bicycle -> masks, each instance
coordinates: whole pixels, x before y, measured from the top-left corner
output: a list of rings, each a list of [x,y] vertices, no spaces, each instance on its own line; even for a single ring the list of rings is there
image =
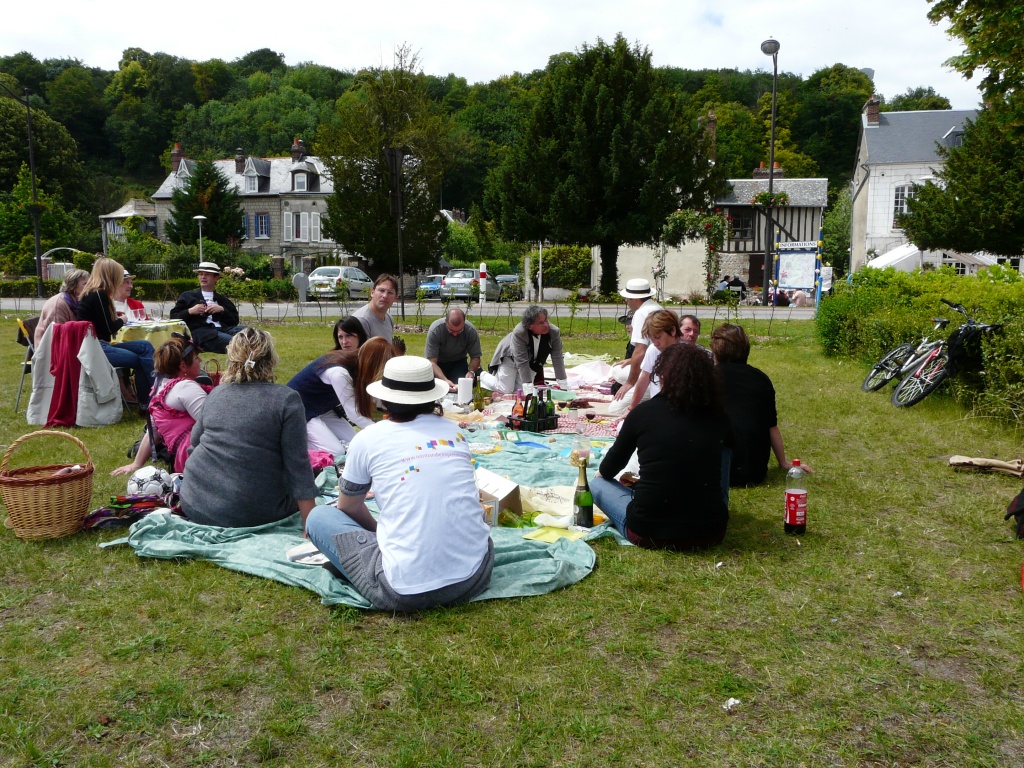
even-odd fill
[[[952,333],[947,340],[940,342],[926,353],[914,356],[902,366],[903,377],[892,394],[891,402],[898,407],[910,407],[921,401],[937,388],[946,379],[960,370],[960,362],[966,354],[966,345],[983,334],[999,330],[1003,325],[979,323],[969,316],[965,308],[961,305],[942,299],[940,300],[964,316],[966,321]]]
[[[862,391],[877,391],[895,378],[903,376],[913,368],[909,363],[930,352],[942,343],[940,339],[933,339],[925,335],[917,345],[906,343],[899,346],[890,351],[878,362],[874,365],[862,384]],[[945,328],[951,321],[943,318],[933,318],[934,327],[932,331],[933,334]],[[953,306],[951,302],[942,301]]]

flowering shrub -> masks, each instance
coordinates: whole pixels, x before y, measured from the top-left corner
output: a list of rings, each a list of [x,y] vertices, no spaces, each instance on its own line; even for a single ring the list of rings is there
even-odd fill
[[[704,267],[706,275],[706,289],[708,297],[712,294],[720,269],[720,254],[722,247],[730,232],[730,218],[717,208],[712,211],[680,210],[669,215],[663,228],[662,238],[667,244],[677,247],[687,240],[704,239],[705,255]]]
[[[781,191],[770,194],[765,190],[756,194],[749,202],[753,205],[765,207],[784,207],[790,204],[789,196],[785,191]]]

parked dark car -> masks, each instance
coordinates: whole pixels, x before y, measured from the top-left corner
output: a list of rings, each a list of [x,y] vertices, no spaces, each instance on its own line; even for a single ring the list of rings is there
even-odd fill
[[[516,301],[521,300],[523,295],[519,275],[515,274],[496,275],[496,280],[500,288],[499,299],[503,301],[507,300]]]

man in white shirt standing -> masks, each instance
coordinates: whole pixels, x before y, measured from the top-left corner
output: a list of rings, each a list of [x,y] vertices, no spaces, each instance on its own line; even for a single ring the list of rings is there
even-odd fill
[[[651,313],[663,308],[652,298],[655,293],[646,279],[637,278],[628,280],[625,288],[619,292],[626,300],[627,306],[632,313],[630,347],[627,347],[627,358],[613,365],[612,372],[613,379],[621,386],[615,394],[615,399],[619,400],[625,397],[636,382],[640,373],[640,367],[650,342],[643,334],[643,328],[647,318]]]

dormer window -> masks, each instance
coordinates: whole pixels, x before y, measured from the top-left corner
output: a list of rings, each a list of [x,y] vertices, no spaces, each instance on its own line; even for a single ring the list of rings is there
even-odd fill
[[[256,175],[245,176],[245,192],[250,193],[248,192],[254,193],[258,191],[258,179]]]
[[[294,183],[294,191],[300,191],[304,192],[307,191],[307,174],[303,172],[297,172],[293,175]]]

